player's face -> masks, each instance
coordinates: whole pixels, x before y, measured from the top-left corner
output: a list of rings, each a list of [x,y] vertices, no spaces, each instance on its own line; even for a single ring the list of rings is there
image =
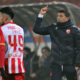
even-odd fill
[[[66,17],[64,13],[58,13],[57,18],[57,22],[61,22],[61,23],[65,22],[69,20],[69,17]]]
[[[4,23],[3,18],[4,18],[2,13],[0,11],[0,25],[3,25]]]

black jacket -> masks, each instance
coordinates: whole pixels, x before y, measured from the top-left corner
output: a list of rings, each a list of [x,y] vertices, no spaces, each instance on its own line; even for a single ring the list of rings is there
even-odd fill
[[[64,64],[71,65],[75,63],[76,65],[78,61],[80,64],[79,57],[77,60],[76,57],[79,52],[78,52],[80,47],[79,46],[80,41],[79,36],[80,38],[80,33],[77,28],[77,27],[74,26],[70,20],[64,23],[60,23],[52,24],[49,26],[44,26],[46,27],[42,26],[41,27],[42,18],[37,18],[33,28],[33,31],[38,34],[44,35],[48,35],[49,33],[51,40],[51,55],[53,60],[51,61],[53,62],[61,65]],[[77,54],[76,52],[77,50]]]
[[[50,75],[49,77],[50,73],[51,69],[50,71],[51,63],[51,61],[50,56],[47,56],[43,61],[41,67],[40,67],[33,73],[36,73],[37,76],[32,80],[50,80]]]

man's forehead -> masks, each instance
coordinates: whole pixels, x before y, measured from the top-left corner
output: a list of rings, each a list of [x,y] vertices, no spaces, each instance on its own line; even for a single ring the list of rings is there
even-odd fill
[[[60,12],[56,15],[61,16],[65,16],[65,13],[61,12]]]
[[[64,15],[64,13],[62,12],[58,12],[59,15]]]

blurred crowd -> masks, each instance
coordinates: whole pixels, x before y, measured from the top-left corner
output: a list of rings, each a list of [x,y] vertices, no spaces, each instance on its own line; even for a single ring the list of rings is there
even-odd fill
[[[44,46],[41,50],[42,54],[42,56],[38,56],[36,51],[31,52],[31,49],[28,47],[24,47],[24,66],[26,71],[25,74],[25,79],[28,80],[50,80],[50,74],[51,76],[50,69],[50,64],[51,60],[50,55],[50,48],[45,46],[45,48]]]

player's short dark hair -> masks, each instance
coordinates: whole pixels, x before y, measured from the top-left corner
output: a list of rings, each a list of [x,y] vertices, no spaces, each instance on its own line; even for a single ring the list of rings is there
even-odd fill
[[[59,10],[58,13],[64,13],[66,17],[70,17],[70,13],[67,11],[63,10]]]
[[[0,12],[4,13],[10,16],[12,20],[14,18],[14,14],[12,9],[9,7],[4,7],[0,9]]]

